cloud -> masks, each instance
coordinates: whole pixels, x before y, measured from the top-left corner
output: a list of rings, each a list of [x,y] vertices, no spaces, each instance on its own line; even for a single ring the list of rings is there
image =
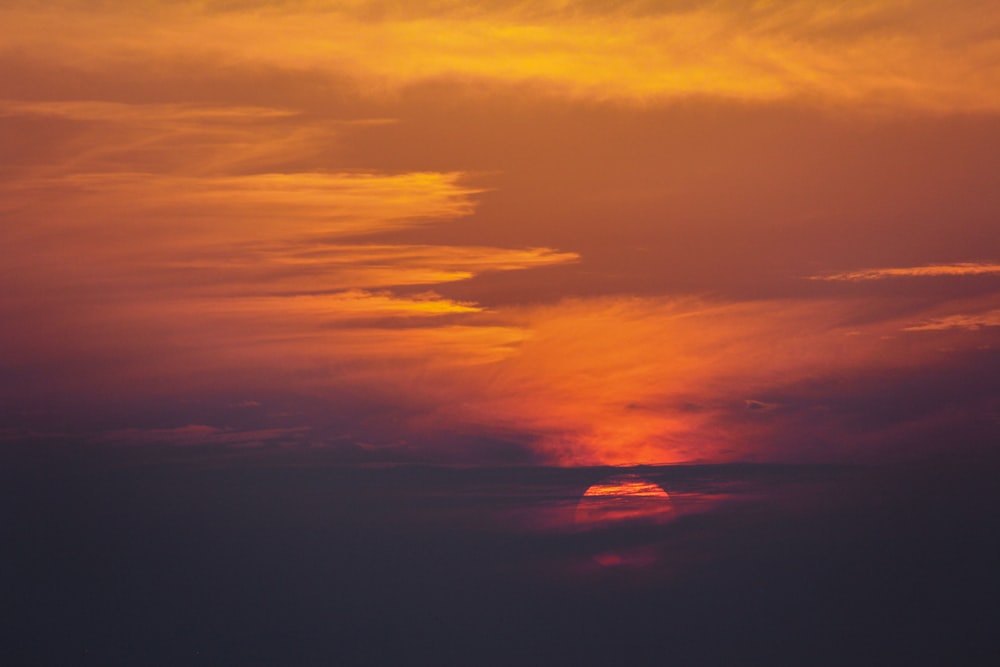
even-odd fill
[[[499,362],[493,373],[458,379],[454,400],[443,400],[428,428],[447,428],[449,424],[464,424],[487,433],[529,434],[537,450],[563,463],[667,463],[702,459],[715,460],[776,453],[768,447],[766,435],[735,426],[733,415],[746,412],[745,395],[762,393],[805,377],[825,375],[835,365],[851,368],[873,363],[899,364],[888,344],[873,336],[845,339],[840,324],[852,307],[847,303],[799,302],[714,303],[697,299],[610,298],[576,300],[519,312],[530,334],[514,353]],[[692,404],[707,406],[696,413],[685,407]]]
[[[333,293],[338,291],[441,284],[469,279],[488,272],[521,270],[566,264],[578,260],[578,255],[545,248],[512,249],[460,246],[337,244],[311,243],[307,244],[278,244],[247,248],[236,257],[220,257],[202,248],[171,259],[170,269],[162,274],[162,281],[170,281],[176,290],[188,285],[191,291],[200,295],[261,295],[284,296]],[[219,269],[224,258],[224,269]]]
[[[930,319],[920,324],[914,324],[904,327],[903,331],[943,331],[951,329],[963,329],[975,331],[983,327],[995,327],[1000,326],[1000,309],[990,311],[970,314],[958,314]]]
[[[877,268],[821,275],[810,276],[810,280],[859,282],[892,278],[995,275],[1000,275],[1000,264],[985,262],[962,262],[950,264],[933,264],[921,266]]]
[[[417,393],[427,364],[443,369],[484,365],[510,355],[526,334],[519,325],[496,320],[477,302],[442,297],[434,287],[490,272],[527,270],[578,261],[578,254],[543,247],[507,248],[477,245],[386,242],[377,235],[460,219],[474,212],[480,188],[470,186],[465,172],[417,171],[390,173],[363,170],[317,171],[302,168],[331,144],[312,145],[307,139],[329,138],[329,124],[339,133],[359,130],[358,124],[306,119],[272,107],[9,101],[0,106],[0,123],[29,118],[47,128],[68,121],[73,131],[35,161],[14,159],[0,183],[8,224],[0,232],[4,273],[0,304],[7,326],[1,331],[3,396],[48,405],[82,393],[124,392],[140,401],[188,394],[203,402],[215,402],[218,392],[260,391],[261,397],[303,390],[337,400],[354,393],[373,404],[404,386]],[[244,437],[189,429],[155,436],[224,440]],[[39,132],[32,139],[43,142],[49,133]]]
[[[96,99],[74,100],[75,92],[67,90],[70,99],[43,101],[0,99],[0,122],[20,130],[13,150],[0,158],[8,179],[39,181],[35,186],[69,177],[77,181],[142,175],[214,177],[288,172],[292,166],[311,161],[329,151],[343,133],[367,126],[383,125],[392,121],[381,119],[336,120],[304,118],[300,112],[282,108],[228,104],[134,103]]]
[[[849,300],[781,300],[735,303],[700,299],[632,298],[575,299],[554,305],[512,310],[507,316],[522,321],[529,334],[513,353],[500,359],[490,373],[453,374],[434,383],[441,396],[433,414],[420,417],[413,430],[477,432],[529,442],[544,457],[567,464],[621,464],[737,460],[827,461],[885,457],[897,439],[892,432],[950,408],[935,386],[934,377],[950,377],[982,357],[988,337],[948,338],[949,353],[941,352],[942,339],[900,342],[888,336],[902,327],[905,319],[891,314],[858,328],[853,319],[870,304]],[[854,394],[871,393],[867,385],[878,386],[877,397],[901,396],[891,412],[879,404],[843,406]],[[953,415],[940,417],[941,423],[956,421]]]
[[[182,397],[191,406],[171,408],[182,424],[219,424],[187,418],[198,406],[249,395],[266,404],[295,406],[290,416],[251,416],[264,422],[242,430],[287,428],[286,420],[311,426],[309,441],[326,442],[335,437],[450,460],[475,461],[481,443],[504,443],[534,452],[540,460],[564,464],[618,464],[756,460],[803,461],[879,459],[904,435],[929,423],[942,427],[968,419],[968,409],[989,404],[990,380],[978,379],[979,394],[963,398],[967,411],[949,411],[955,378],[969,378],[962,364],[981,364],[986,333],[944,329],[936,336],[902,342],[888,336],[906,325],[897,315],[859,325],[854,315],[871,304],[848,300],[726,302],[695,299],[616,297],[579,299],[529,306],[482,307],[428,294],[409,296],[356,291],[328,295],[160,300],[76,312],[61,309],[59,322],[32,328],[31,335],[5,344],[25,361],[42,354],[17,386],[18,400],[38,394],[54,405],[62,395],[81,406],[81,396],[127,396],[143,410]],[[224,442],[254,438],[188,429],[183,441]],[[153,433],[161,442],[173,435]],[[142,435],[128,430],[122,438]]]
[[[949,111],[995,110],[1000,107],[1000,68],[996,67],[998,45],[989,38],[1000,17],[992,5],[968,0],[946,7],[931,0],[846,3],[830,6],[804,0],[781,3],[710,2],[684,4],[567,2],[554,0],[536,3],[511,3],[387,2],[147,3],[138,12],[132,3],[19,5],[2,12],[8,51],[84,70],[194,59],[221,68],[253,63],[298,71],[324,71],[353,80],[358,90],[388,92],[442,78],[510,85],[534,85],[556,95],[643,104],[702,95],[757,101],[793,99],[847,105]],[[80,28],[71,34],[55,28],[70,23]]]
[[[337,171],[301,168],[334,147],[341,134],[385,122],[380,119],[345,121],[310,119],[285,109],[226,105],[142,104],[96,101],[33,102],[0,100],[0,122],[26,118],[43,123],[33,138],[38,149],[48,131],[60,130],[56,122],[71,122],[71,138],[48,150],[42,163],[26,155],[14,156],[0,185],[7,208],[47,206],[49,215],[75,219],[77,224],[122,225],[121,218],[141,216],[143,234],[155,233],[158,226],[169,226],[168,235],[183,225],[205,237],[210,233],[238,241],[256,238],[285,238],[300,232],[327,237],[373,233],[434,219],[467,216],[474,208],[471,197],[482,190],[461,183],[467,176],[459,172],[381,173],[354,169]]]
[[[744,402],[747,410],[762,412],[770,411],[778,408],[780,404],[766,402],[753,399],[746,399]]]
[[[284,445],[301,444],[308,441],[310,431],[309,427],[279,428],[249,430],[198,424],[191,424],[180,427],[157,429],[147,429],[133,428],[116,430],[103,434],[101,441],[111,444],[126,446],[145,445],[199,446],[206,445],[219,445],[233,447],[259,447],[269,445]]]
[[[269,173],[234,176],[185,176],[130,172],[126,173],[81,173],[53,179],[23,180],[5,190],[14,204],[36,201],[49,210],[78,208],[77,219],[89,214],[93,222],[121,226],[121,218],[142,216],[142,233],[168,235],[182,229],[187,235],[193,231],[209,240],[254,240],[306,235],[319,239],[372,234],[419,224],[426,220],[466,216],[475,208],[469,198],[477,190],[460,185],[461,174],[425,173],[389,174],[359,173]]]
[[[130,122],[160,126],[178,126],[186,122],[194,124],[209,121],[223,121],[227,123],[246,121],[262,121],[286,118],[298,115],[295,111],[262,107],[246,107],[226,106],[212,107],[189,104],[130,104],[118,102],[91,100],[31,101],[6,99],[0,101],[0,116],[39,116],[81,121]]]
[[[944,257],[974,257],[993,200],[978,198],[990,175],[989,117],[971,113],[1000,111],[999,47],[989,36],[999,14],[986,3],[876,2],[839,3],[647,2],[146,2],[53,0],[0,8],[0,59],[13,99],[0,100],[0,320],[0,401],[18,406],[10,425],[35,408],[75,415],[77,429],[169,442],[266,440],[308,423],[310,442],[339,438],[385,451],[421,448],[470,462],[466,449],[495,447],[566,464],[848,458],[870,443],[857,434],[913,421],[904,400],[890,418],[849,400],[873,377],[893,396],[923,370],[935,378],[980,358],[995,334],[994,304],[912,293],[896,299],[815,297],[821,285],[786,278],[840,266],[887,267],[812,276],[815,281],[865,282],[898,277],[995,276],[1000,270],[993,262],[918,265],[942,218],[917,193],[928,191],[935,207],[963,200]],[[815,109],[945,112],[953,116],[875,125]],[[248,397],[281,410],[245,411],[238,430],[218,414]],[[928,208],[913,239],[900,243],[894,221],[915,208]],[[864,262],[842,261],[870,231]],[[702,289],[718,296],[677,296]]]
[[[10,223],[4,230],[6,260],[23,276],[36,276],[6,298],[30,299],[57,286],[76,299],[102,299],[154,290],[158,302],[190,296],[279,295],[346,292],[464,280],[483,272],[519,270],[576,261],[577,255],[546,248],[514,249],[421,244],[347,243],[349,237],[368,236],[468,216],[476,209],[475,195],[483,189],[468,185],[462,172],[428,172],[302,171],[298,166],[329,144],[312,145],[308,140],[357,129],[358,124],[295,118],[295,125],[282,125],[293,113],[275,108],[90,102],[7,102],[0,103],[0,114],[85,122],[80,134],[51,150],[44,162],[16,161],[0,184]],[[288,171],[269,171],[282,164]]]

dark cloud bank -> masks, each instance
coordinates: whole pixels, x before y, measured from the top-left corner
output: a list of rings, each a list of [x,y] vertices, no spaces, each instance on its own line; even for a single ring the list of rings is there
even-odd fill
[[[0,560],[5,636],[0,660],[11,665],[572,665],[600,664],[683,665],[986,665],[995,654],[997,518],[1000,506],[994,480],[1000,461],[985,445],[962,459],[892,467],[746,465],[645,468],[639,472],[669,490],[681,512],[666,525],[623,523],[608,529],[581,531],[561,519],[586,488],[612,471],[602,468],[396,466],[364,468],[330,465],[317,454],[220,455],[218,450],[187,449],[182,457],[129,450],[69,452],[9,447],[5,451],[2,508],[6,542]],[[607,549],[644,549],[656,557],[650,565],[601,568],[590,557]]]

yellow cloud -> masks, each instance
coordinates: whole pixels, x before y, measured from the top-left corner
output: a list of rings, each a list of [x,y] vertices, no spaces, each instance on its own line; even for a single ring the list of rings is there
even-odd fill
[[[0,13],[8,49],[40,59],[92,70],[150,62],[199,61],[221,68],[253,63],[351,78],[361,91],[389,91],[442,77],[514,84],[536,84],[550,93],[643,103],[693,96],[717,96],[750,100],[786,99],[945,111],[1000,110],[1000,44],[990,37],[1000,28],[1000,11],[990,3],[892,0],[829,4],[808,0],[748,3],[720,1],[659,8],[648,3],[613,4],[549,1],[534,3],[486,3],[416,2],[397,5],[383,2],[147,3],[137,10],[132,3],[105,3],[99,8],[72,3],[11,8]],[[72,34],[57,28],[74,24]]]
[[[812,280],[857,282],[892,278],[913,277],[967,276],[1000,274],[1000,264],[981,262],[964,262],[949,264],[933,264],[920,266],[875,268],[823,275],[811,276]]]
[[[181,176],[145,173],[93,173],[75,174],[53,179],[22,180],[5,188],[8,201],[36,202],[43,207],[77,211],[76,218],[89,217],[91,222],[118,220],[141,213],[146,233],[154,233],[158,226],[169,225],[173,230],[197,228],[204,237],[215,238],[250,240],[306,234],[325,237],[369,234],[412,225],[425,220],[460,217],[470,214],[475,208],[469,197],[480,190],[461,185],[462,173],[416,173],[400,174],[348,173],[279,173],[213,177]]]
[[[186,122],[201,123],[208,121],[223,121],[227,122],[256,121],[285,118],[298,115],[295,111],[263,107],[220,106],[216,107],[184,104],[129,104],[116,102],[89,100],[33,101],[0,99],[0,116],[42,116],[81,121],[104,121],[118,123],[140,123],[147,127],[151,125],[162,127]]]

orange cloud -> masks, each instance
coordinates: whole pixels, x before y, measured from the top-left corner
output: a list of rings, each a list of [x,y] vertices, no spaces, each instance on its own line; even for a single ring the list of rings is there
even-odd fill
[[[373,235],[465,217],[474,212],[478,192],[461,172],[304,171],[299,167],[319,150],[305,139],[329,138],[326,124],[272,108],[88,102],[7,102],[0,106],[0,116],[76,124],[73,139],[53,147],[41,161],[13,164],[0,186],[11,224],[0,231],[0,253],[7,271],[0,302],[9,325],[0,334],[0,341],[15,365],[33,379],[3,389],[24,394],[95,389],[186,393],[202,386],[293,388],[363,383],[385,364],[419,364],[429,355],[442,368],[484,364],[508,355],[525,335],[516,327],[466,319],[485,310],[476,303],[440,297],[430,287],[491,272],[525,270],[577,261],[578,255],[549,249],[375,242]],[[51,363],[78,370],[53,377],[42,370]],[[332,123],[338,133],[354,130],[360,123]],[[398,293],[403,286],[427,286],[423,293]]]
[[[903,331],[943,331],[951,329],[963,329],[976,331],[983,327],[1000,327],[1000,309],[985,312],[966,314],[958,314],[930,319],[922,323],[904,327]]]
[[[973,276],[978,275],[991,275],[1000,274],[1000,264],[980,262],[965,262],[950,264],[934,264],[921,266],[905,267],[876,268],[814,276],[809,277],[813,280],[836,281],[846,281],[853,282],[905,277]]]
[[[6,205],[32,216],[29,226],[40,231],[88,226],[113,236],[139,232],[148,246],[155,237],[159,245],[225,241],[229,244],[307,236],[318,239],[378,233],[434,220],[466,216],[475,209],[471,197],[482,190],[463,184],[464,173],[418,172],[387,174],[360,171],[322,172],[297,170],[296,165],[331,147],[331,135],[357,125],[295,119],[290,126],[284,122],[296,115],[279,109],[242,107],[82,102],[34,103],[8,101],[0,105],[0,113],[31,118],[63,118],[85,123],[79,137],[58,147],[44,163],[13,166],[12,173],[0,186]]]
[[[833,238],[850,240],[864,222],[923,205],[909,196],[965,160],[947,153],[968,112],[1000,111],[1000,46],[989,37],[1000,13],[986,3],[876,2],[697,3],[505,2],[203,2],[55,0],[0,8],[0,60],[16,99],[0,100],[0,127],[9,143],[0,158],[0,279],[2,400],[62,395],[71,407],[85,397],[140,397],[155,405],[180,401],[267,404],[277,393],[320,401],[313,425],[341,413],[337,436],[372,443],[490,439],[521,444],[562,463],[643,463],[809,457],[774,434],[794,419],[829,425],[823,405],[795,406],[782,390],[847,375],[941,364],[942,350],[985,348],[997,316],[992,304],[892,305],[906,313],[881,314],[884,303],[806,298],[819,284],[784,279],[783,267],[798,275],[847,264],[816,248]],[[856,170],[870,150],[863,122],[851,119],[851,130],[784,117],[792,105],[951,113],[894,136],[896,123],[878,125],[895,165],[918,162],[899,146],[932,125],[941,134],[911,151],[949,160],[882,181],[880,166]],[[126,438],[237,443],[259,430],[261,441],[283,441],[280,431],[239,429],[185,415],[168,421],[179,428],[109,429]],[[812,276],[817,281],[870,281],[896,277],[996,275],[995,262],[864,269]],[[559,247],[608,252],[581,270],[503,282],[494,275],[580,263],[580,254]],[[716,289],[753,296],[747,304],[704,297],[626,297],[620,292]],[[800,300],[761,299],[745,278],[763,266],[763,293],[798,293]],[[961,188],[944,187],[933,202],[961,200],[986,180],[969,179]],[[683,113],[661,107],[693,96],[713,101]],[[739,111],[701,120],[721,100],[738,100]],[[782,103],[748,122],[744,102]],[[989,132],[984,121],[958,143],[964,148]],[[905,243],[893,257],[926,257]],[[317,426],[308,432],[320,442],[336,429]],[[523,172],[484,174],[499,163]],[[564,294],[619,294],[558,301]],[[865,262],[882,266],[874,247]]]
[[[817,424],[824,422],[831,438],[844,440],[818,453],[822,460],[842,456],[878,456],[879,450],[857,449],[845,435],[837,436],[837,419],[821,404],[809,404],[797,387],[865,374],[896,373],[941,361],[941,339],[899,342],[892,335],[903,325],[898,318],[889,318],[858,327],[852,322],[862,302],[817,300],[715,303],[694,299],[612,298],[579,300],[518,311],[528,334],[515,353],[503,358],[490,373],[454,375],[435,384],[449,395],[440,399],[438,411],[419,426],[431,429],[463,428],[512,437],[527,434],[536,450],[563,464],[600,464],[674,463],[701,460],[743,460],[750,457],[807,460],[816,454],[794,439],[804,432],[814,439]],[[776,400],[765,404],[749,397],[789,393],[806,402],[791,410]],[[984,340],[948,340],[954,350],[975,350]]]
[[[317,149],[304,140],[325,136],[327,123],[298,119],[291,127],[280,124],[295,114],[272,108],[82,102],[7,102],[0,105],[0,115],[47,119],[58,118],[85,123],[82,137],[52,152],[44,163],[17,166],[0,187],[12,223],[5,231],[7,261],[25,275],[38,274],[38,287],[64,285],[77,292],[86,288],[116,292],[157,290],[159,299],[175,299],[186,293],[267,294],[330,292],[447,282],[467,279],[485,271],[516,270],[575,261],[576,255],[543,248],[526,249],[332,242],[346,237],[365,236],[466,216],[474,211],[477,188],[468,186],[464,173],[415,172],[410,173],[254,171],[309,159]],[[332,124],[339,133],[360,123]]]
[[[441,78],[538,85],[551,92],[581,98],[646,103],[693,96],[716,96],[749,100],[821,100],[832,103],[945,111],[994,110],[1000,108],[998,46],[990,36],[1000,22],[1000,15],[990,3],[892,0],[831,5],[810,0],[753,4],[731,1],[689,4],[680,8],[639,3],[602,4],[590,2],[485,3],[415,2],[395,6],[373,0],[364,2],[174,3],[105,3],[99,7],[73,2],[9,8],[0,14],[9,50],[88,69],[181,59],[212,63],[216,68],[251,63],[302,71],[324,71],[353,80],[359,89],[384,92]],[[77,27],[71,34],[59,28],[69,23]]]
[[[471,213],[473,206],[468,197],[477,191],[458,184],[461,174],[415,173],[394,175],[355,173],[274,173],[239,176],[200,177],[136,173],[86,173],[45,180],[23,180],[5,190],[13,202],[35,201],[49,209],[75,207],[78,219],[87,215],[121,226],[120,218],[141,215],[145,232],[165,234],[182,227],[196,228],[206,237],[253,240],[307,234],[320,238],[369,234],[400,228],[434,218],[460,217]]]

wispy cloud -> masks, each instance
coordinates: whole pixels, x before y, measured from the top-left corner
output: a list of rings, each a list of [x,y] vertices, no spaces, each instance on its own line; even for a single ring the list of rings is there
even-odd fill
[[[383,119],[322,120],[302,118],[301,113],[283,108],[244,106],[228,104],[129,103],[96,99],[76,100],[72,91],[64,91],[71,98],[52,101],[0,100],[0,121],[13,124],[29,120],[34,130],[25,138],[29,141],[21,151],[0,156],[0,181],[20,182],[21,187],[44,187],[65,178],[69,185],[96,187],[102,177],[109,188],[115,179],[160,178],[247,176],[258,174],[304,171],[298,165],[314,161],[332,148],[342,134],[362,126],[390,123]]]
[[[837,273],[810,276],[811,280],[856,282],[896,278],[919,277],[962,276],[991,275],[1000,275],[1000,264],[984,262],[963,262],[948,264],[933,264],[920,266],[876,268]]]
[[[244,246],[236,254],[227,246],[224,254],[209,247],[194,248],[185,253],[179,252],[167,257],[162,270],[153,277],[146,272],[145,283],[171,284],[174,294],[187,291],[200,296],[246,296],[257,295],[286,296],[423,285],[436,285],[469,279],[488,272],[521,270],[572,263],[579,259],[578,255],[545,248],[512,249],[484,247],[436,245],[329,244],[315,243],[264,243]]]
[[[237,231],[244,239],[280,237],[306,233],[322,238],[371,234],[436,218],[464,217],[475,207],[468,197],[478,190],[460,185],[460,173],[418,173],[396,174],[355,173],[270,173],[239,176],[188,176],[130,172],[82,173],[47,180],[22,180],[4,189],[9,201],[20,203],[33,200],[51,207],[100,202],[99,217],[105,220],[142,213],[146,231],[153,231],[158,224],[201,226],[205,235],[228,236]],[[215,224],[205,224],[210,218]]]
[[[827,376],[835,367],[846,373],[890,367],[905,368],[928,351],[916,349],[902,350],[878,334],[899,329],[895,321],[870,325],[863,336],[846,337],[840,322],[848,319],[854,306],[850,302],[798,301],[727,303],[695,299],[611,298],[568,301],[555,306],[521,309],[520,317],[531,334],[489,374],[453,375],[436,383],[440,403],[426,420],[426,428],[443,432],[457,427],[516,438],[527,435],[542,454],[563,463],[638,463],[741,459],[751,452],[762,457],[809,457],[799,446],[775,439],[775,428],[796,417],[779,410],[748,410],[747,395],[768,395],[778,388]]]
[[[85,121],[79,137],[49,152],[44,162],[13,164],[0,188],[11,224],[5,228],[7,261],[25,275],[38,274],[38,287],[61,285],[70,292],[109,295],[155,290],[158,300],[174,300],[187,295],[281,295],[346,292],[464,280],[486,271],[519,270],[576,261],[577,255],[544,248],[513,249],[451,245],[347,243],[349,237],[368,236],[467,216],[475,210],[479,188],[468,185],[468,175],[458,172],[296,171],[330,143],[310,141],[363,124],[297,119],[293,126],[281,125],[292,113],[274,108],[92,102],[22,102],[0,101],[0,114]]]
[[[294,117],[299,113],[285,109],[245,106],[221,106],[215,107],[190,104],[162,104],[150,103],[141,105],[99,100],[28,101],[6,99],[0,101],[0,116],[43,116],[78,121],[134,122],[162,126],[187,122],[196,123],[207,121],[224,121],[228,123],[243,121],[257,121]]]
[[[578,254],[546,248],[514,248],[378,241],[379,234],[464,218],[474,212],[482,188],[470,186],[465,172],[413,171],[386,173],[368,170],[319,171],[302,168],[330,146],[328,134],[357,130],[357,124],[304,119],[276,108],[89,102],[6,102],[0,105],[0,121],[30,118],[47,126],[62,121],[74,122],[72,140],[55,145],[39,160],[13,161],[0,183],[8,224],[1,231],[4,287],[0,299],[5,320],[17,323],[0,331],[5,355],[0,371],[23,375],[23,382],[0,389],[20,396],[130,387],[140,396],[144,386],[198,394],[200,385],[259,387],[264,395],[278,391],[313,391],[337,397],[360,390],[378,396],[392,384],[416,390],[425,365],[451,370],[492,363],[511,355],[527,335],[521,325],[498,320],[477,303],[442,297],[434,287],[489,272],[526,270],[577,261]],[[125,438],[239,443],[272,438],[272,434],[221,433],[203,426],[124,433]],[[64,369],[55,378],[52,363]]]
[[[952,329],[963,329],[975,331],[985,327],[1000,327],[1000,309],[985,312],[965,314],[958,314],[929,319],[921,323],[909,325],[903,328],[904,331],[942,331]]]
[[[181,427],[157,429],[148,429],[132,428],[115,430],[102,435],[101,440],[113,444],[128,446],[151,444],[182,445],[221,445],[233,447],[258,447],[272,445],[288,445],[308,443],[311,429],[304,427],[257,429],[240,429],[229,427],[219,427],[202,424],[190,424]]]
[[[1000,19],[992,4],[967,1],[945,6],[931,0],[846,3],[833,6],[803,0],[780,3],[710,2],[671,7],[648,3],[600,3],[588,2],[488,3],[414,2],[403,5],[372,0],[346,3],[146,3],[138,13],[132,3],[17,5],[3,11],[4,39],[12,52],[83,68],[131,67],[178,58],[229,66],[249,63],[299,70],[329,71],[371,92],[397,90],[408,85],[447,78],[514,84],[540,84],[551,92],[583,98],[646,102],[705,95],[752,100],[796,99],[950,111],[1000,108],[1000,70],[997,66],[998,45],[991,38]],[[55,28],[70,23],[79,29],[70,33]]]
[[[762,458],[836,459],[851,443],[820,451],[817,444],[843,436],[825,398],[851,399],[864,373],[909,377],[928,363],[947,368],[951,349],[979,355],[997,333],[995,303],[921,294],[921,276],[980,288],[1000,272],[995,261],[896,266],[884,257],[926,257],[929,232],[904,241],[888,226],[925,202],[912,194],[942,183],[930,203],[965,201],[950,219],[964,222],[940,257],[992,257],[991,199],[974,197],[994,173],[989,114],[1000,109],[1000,11],[985,2],[762,2],[438,1],[54,1],[7,3],[0,11],[0,58],[8,99],[0,101],[0,403],[111,415],[99,427],[121,440],[230,443],[326,440],[333,433],[361,444],[461,449],[466,443],[513,443],[560,463],[623,463]],[[896,279],[909,299],[815,298],[817,284],[787,279],[781,268],[792,257],[827,273],[812,280],[850,283]],[[239,431],[218,416],[248,398],[280,409],[311,428],[301,434],[270,409],[243,416]],[[847,239],[874,220],[875,243],[860,257],[828,239]],[[830,109],[885,110],[910,117],[905,123],[873,121]],[[942,217],[929,208],[920,230],[937,232]],[[760,291],[743,278],[776,267]],[[138,406],[122,423],[122,400]],[[949,181],[975,159],[977,171]],[[701,290],[717,297],[675,296]]]

